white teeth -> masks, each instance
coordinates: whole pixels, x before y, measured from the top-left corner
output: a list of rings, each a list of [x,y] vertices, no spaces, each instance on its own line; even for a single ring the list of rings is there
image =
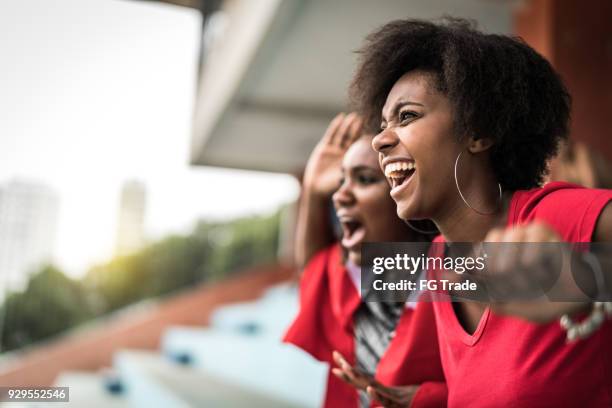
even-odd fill
[[[405,176],[402,172],[414,170],[415,168],[415,162],[395,162],[386,165],[384,171],[386,177],[403,177]]]

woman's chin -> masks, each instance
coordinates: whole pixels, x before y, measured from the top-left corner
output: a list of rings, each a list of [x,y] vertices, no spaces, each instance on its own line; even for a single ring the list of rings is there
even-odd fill
[[[425,212],[419,209],[423,207],[417,205],[418,201],[413,199],[406,199],[396,203],[396,212],[399,218],[403,220],[411,220],[428,219],[429,217],[423,213]]]
[[[416,217],[414,212],[410,206],[403,203],[398,203],[397,206],[396,210],[397,214],[400,219],[405,220],[415,219]]]

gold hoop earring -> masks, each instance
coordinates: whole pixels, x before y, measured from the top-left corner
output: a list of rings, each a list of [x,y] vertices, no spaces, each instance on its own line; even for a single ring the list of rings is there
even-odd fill
[[[410,228],[416,232],[426,235],[438,235],[439,233],[438,229],[429,231],[422,230],[412,225],[409,220],[403,220],[406,225]]]
[[[478,214],[483,215],[491,215],[496,213],[500,207],[502,202],[502,188],[500,183],[498,182],[499,195],[498,199],[498,203],[496,207],[493,211],[489,212],[485,212],[478,210],[469,204],[462,192],[460,188],[458,180],[457,171],[459,160],[463,152],[461,151],[458,155],[455,162],[454,169],[454,176],[456,187],[460,197],[466,206]]]

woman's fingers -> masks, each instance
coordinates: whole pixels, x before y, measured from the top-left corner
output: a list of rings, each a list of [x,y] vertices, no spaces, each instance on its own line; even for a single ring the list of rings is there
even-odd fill
[[[410,404],[414,395],[418,389],[419,385],[401,386],[394,386],[388,387],[381,384],[378,384],[367,387],[367,391],[371,398],[383,404],[383,406],[390,408],[401,407],[408,407]]]
[[[367,385],[362,383],[355,377],[351,371],[338,368],[333,368],[332,373],[345,382],[352,386],[356,388],[363,389]]]
[[[333,354],[333,358],[337,365],[342,369],[346,371],[348,370],[352,370],[352,366],[351,365],[343,356],[340,352],[334,350]]]
[[[333,144],[337,133],[340,126],[344,121],[345,117],[345,113],[340,113],[334,117],[334,119],[330,123],[323,137],[322,141],[327,144]]]
[[[333,351],[332,355],[335,362],[338,366],[342,368],[350,366],[350,365],[344,358],[341,353],[337,351]]]
[[[390,399],[395,399],[400,398],[402,393],[400,389],[392,387],[387,387],[379,383],[372,385],[372,387],[378,394]]]
[[[354,121],[359,118],[354,112],[352,112],[345,116],[344,120],[338,128],[335,136],[334,137],[334,144],[339,146],[343,148],[348,146],[348,141],[350,137],[350,130]]]
[[[379,392],[373,387],[369,386],[366,390],[371,400],[379,402],[383,407],[388,408],[395,408],[400,406],[394,400],[384,395]]]
[[[347,147],[354,143],[361,135],[363,126],[363,120],[358,116],[356,114],[348,130],[346,137],[343,139],[342,144],[343,147]]]
[[[332,371],[335,375],[359,389],[365,389],[365,387],[372,384],[372,380],[371,376],[367,374],[362,372],[358,369],[349,364],[343,356],[338,352],[334,350],[333,355],[334,362],[340,367],[332,369]]]
[[[352,112],[347,115],[343,113],[338,114],[330,123],[322,139],[322,143],[327,145],[340,147],[340,148],[344,149],[348,147],[361,136],[363,121],[356,113]]]
[[[345,382],[351,385],[353,385],[350,379],[342,369],[337,368],[333,368],[332,371],[332,373]]]

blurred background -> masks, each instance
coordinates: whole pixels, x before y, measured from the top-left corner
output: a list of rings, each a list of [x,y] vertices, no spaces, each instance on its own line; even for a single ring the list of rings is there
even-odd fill
[[[551,178],[612,189],[612,147],[609,117],[612,112],[612,3],[608,1],[548,0],[181,0],[152,1],[120,0],[5,0],[0,2],[0,301],[0,386],[69,385],[72,406],[126,407],[131,406],[320,406],[327,370],[300,351],[278,341],[297,311],[296,272],[291,264],[294,219],[303,165],[331,118],[347,108],[347,87],[355,66],[355,51],[369,31],[396,18],[436,18],[446,15],[472,18],[483,31],[518,35],[549,59],[561,74],[574,98],[571,139],[551,165]]]

